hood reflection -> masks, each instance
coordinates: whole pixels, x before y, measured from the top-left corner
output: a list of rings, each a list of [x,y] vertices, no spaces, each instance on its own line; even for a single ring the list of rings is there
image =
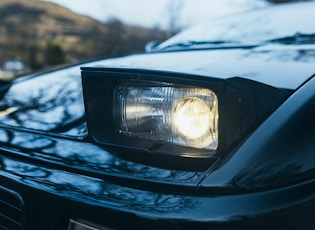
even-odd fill
[[[81,136],[82,127],[74,128],[83,123],[84,123],[84,106],[83,101],[81,79],[79,67],[74,67],[50,73],[13,84],[4,95],[0,103],[0,107],[5,109],[10,108],[16,108],[16,111],[5,116],[0,117],[0,123],[7,125],[25,128],[58,133],[65,133],[74,136]]]
[[[12,160],[8,158],[0,158],[0,164],[1,170],[14,175],[16,180],[20,180],[22,183],[29,184],[40,189],[44,189],[47,191],[75,199],[85,200],[83,202],[93,203],[99,205],[114,205],[123,208],[152,213],[159,213],[182,212],[192,210],[198,205],[198,200],[190,199],[192,198],[174,195],[149,192],[120,186],[101,180],[56,170],[51,170],[33,165]]]
[[[153,181],[163,183],[182,184],[195,186],[203,176],[204,171],[186,171],[162,169],[121,159],[107,151],[92,144],[82,142],[46,137],[29,133],[25,133],[8,130],[0,130],[0,143],[3,147],[7,147],[17,149],[19,154],[25,155],[33,159],[46,160],[61,165],[99,174],[105,176],[125,177],[131,179],[143,181]]]

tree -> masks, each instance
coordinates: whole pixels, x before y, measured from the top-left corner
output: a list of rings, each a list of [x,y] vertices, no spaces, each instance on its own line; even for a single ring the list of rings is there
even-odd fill
[[[173,36],[174,35],[181,31],[182,27],[180,21],[180,19],[183,7],[184,7],[184,2],[181,0],[169,0],[167,7],[168,19],[168,24],[169,36]]]
[[[59,44],[53,44],[50,42],[48,42],[46,47],[45,54],[46,59],[45,62],[46,65],[51,66],[63,64],[67,61],[66,60],[64,52],[62,48]]]
[[[112,18],[107,22],[107,26],[108,32],[104,38],[103,42],[104,46],[104,54],[112,56],[122,54],[124,49],[124,43],[123,39],[125,32],[124,24],[118,19],[116,18]]]
[[[28,54],[28,64],[32,71],[33,70],[40,70],[38,69],[42,68],[42,63],[40,63],[39,58],[40,48],[36,45],[32,45],[29,47]]]

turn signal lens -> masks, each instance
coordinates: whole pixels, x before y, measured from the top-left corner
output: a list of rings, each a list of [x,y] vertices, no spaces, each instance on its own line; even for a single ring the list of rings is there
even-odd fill
[[[218,121],[219,117],[218,108],[218,100],[216,94],[212,91],[205,88],[164,86],[160,87],[128,86],[119,86],[115,88],[115,105],[118,105],[118,109],[114,115],[115,123],[115,131],[121,134],[150,140],[181,145],[195,148],[211,150],[216,150],[218,146]]]

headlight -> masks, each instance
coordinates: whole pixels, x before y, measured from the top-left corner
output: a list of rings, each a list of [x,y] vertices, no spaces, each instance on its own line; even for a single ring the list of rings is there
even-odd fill
[[[157,87],[150,87],[116,86],[114,94],[114,104],[119,108],[114,115],[115,123],[115,131],[122,134],[156,141],[176,144],[201,149],[216,150],[218,145],[218,120],[219,116],[218,109],[218,98],[214,92],[206,88],[190,87],[163,86]]]
[[[138,160],[146,159],[152,162],[163,162],[162,156],[167,158],[178,157],[176,164],[181,160],[185,161],[184,166],[189,165],[194,160],[198,166],[200,162],[213,161],[228,153],[266,118],[287,96],[288,92],[259,83],[239,78],[233,78],[224,80],[201,76],[129,69],[113,69],[102,67],[85,67],[82,72],[84,98],[89,136],[98,143],[107,146],[116,146],[130,149],[121,152]],[[171,160],[166,160],[165,162],[174,162]]]

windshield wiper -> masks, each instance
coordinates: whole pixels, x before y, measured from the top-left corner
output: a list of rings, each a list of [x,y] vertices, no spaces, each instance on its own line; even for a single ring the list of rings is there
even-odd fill
[[[159,49],[157,50],[169,50],[176,49],[174,50],[181,49],[200,48],[204,46],[207,47],[212,47],[233,46],[237,46],[244,45],[234,41],[217,40],[215,41],[188,41],[176,43],[171,44],[164,47],[162,47]]]
[[[268,42],[274,43],[289,44],[289,45],[300,44],[315,44],[315,34],[305,34],[297,33],[293,36],[289,36],[281,38],[273,39]]]

